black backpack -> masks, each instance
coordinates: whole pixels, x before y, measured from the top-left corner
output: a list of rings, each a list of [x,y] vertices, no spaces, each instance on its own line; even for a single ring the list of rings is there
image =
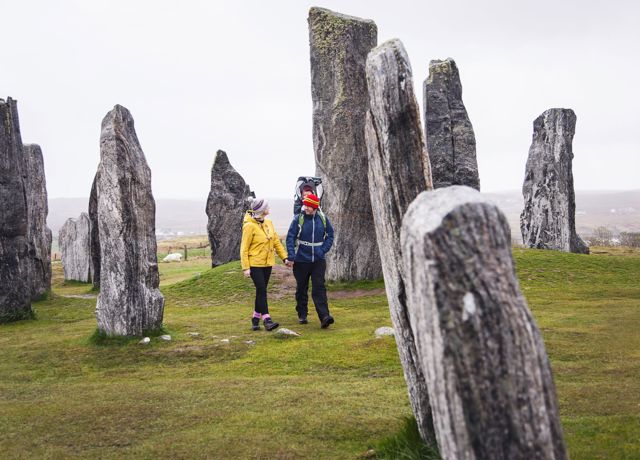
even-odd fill
[[[304,176],[300,176],[297,180],[295,187],[294,204],[293,210],[294,216],[301,213],[302,201],[302,194],[305,187],[310,187],[314,195],[315,195],[321,200],[324,192],[324,188],[322,184],[322,180],[320,177]]]

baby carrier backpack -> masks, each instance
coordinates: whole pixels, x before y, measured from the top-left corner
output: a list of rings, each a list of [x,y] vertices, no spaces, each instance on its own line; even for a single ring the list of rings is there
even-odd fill
[[[302,202],[303,196],[302,198],[303,191],[307,188],[311,189],[311,192],[321,200],[324,192],[324,188],[322,184],[322,180],[320,177],[304,176],[300,176],[297,180],[294,191],[294,203],[293,214],[296,215],[301,213]]]

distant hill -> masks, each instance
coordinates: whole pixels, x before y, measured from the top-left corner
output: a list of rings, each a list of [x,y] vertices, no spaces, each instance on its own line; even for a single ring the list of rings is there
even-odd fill
[[[579,235],[586,237],[593,235],[594,229],[604,226],[608,228],[615,234],[622,232],[640,232],[640,190],[632,190],[630,191],[576,191],[576,229]],[[521,241],[519,226],[519,217],[524,205],[522,194],[518,191],[506,191],[508,192],[486,193],[486,195],[496,203],[506,215],[511,228],[514,241]]]
[[[170,199],[156,199],[156,230],[159,235],[166,234],[206,234],[207,217],[205,213],[205,201]],[[81,212],[88,212],[88,198],[55,198],[49,200],[49,213],[47,222],[53,233],[54,237],[57,237],[58,231],[68,218],[77,218]]]
[[[630,191],[585,191],[576,193],[576,224],[578,233],[584,236],[592,235],[594,229],[601,226],[607,227],[616,234],[622,231],[640,231],[640,189]],[[170,199],[156,199],[156,229],[159,237],[181,235],[206,234],[207,217],[205,211],[206,201]],[[88,208],[88,198],[55,198],[49,200],[49,213],[48,224],[56,237],[60,228],[68,218],[76,217]],[[487,197],[494,201],[504,212],[511,226],[514,241],[519,241],[519,216],[523,207],[523,199],[520,191],[506,191],[504,192],[485,193]],[[293,203],[293,199],[269,199],[271,210],[271,217],[279,234],[283,236],[291,222]]]

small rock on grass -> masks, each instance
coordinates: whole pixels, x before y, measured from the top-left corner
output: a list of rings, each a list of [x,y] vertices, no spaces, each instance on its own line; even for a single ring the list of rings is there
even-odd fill
[[[171,341],[171,335],[165,334],[166,335],[161,335],[159,338],[162,340],[167,341]]]
[[[150,343],[151,341],[150,337],[144,337],[143,339],[139,341],[139,345],[140,344],[146,345]]]
[[[298,337],[301,335],[300,334],[296,332],[286,328],[280,328],[274,333],[278,334],[292,336]]]
[[[228,343],[231,341],[228,339],[221,339],[220,342],[224,343]]]
[[[255,345],[256,343],[256,342],[252,340],[248,340],[248,341],[243,342],[248,345]]]
[[[395,332],[393,328],[389,327],[381,327],[375,330],[375,334],[376,338],[380,338],[386,336],[395,336]]]
[[[200,336],[200,333],[196,332],[189,332],[186,334],[193,337],[197,337]]]

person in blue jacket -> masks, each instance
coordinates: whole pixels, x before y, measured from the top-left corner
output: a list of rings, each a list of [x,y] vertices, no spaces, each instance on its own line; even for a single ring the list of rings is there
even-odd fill
[[[296,309],[300,324],[307,324],[308,306],[308,290],[309,280],[311,280],[312,288],[311,294],[322,328],[326,328],[335,321],[329,312],[325,283],[325,276],[326,266],[325,255],[331,249],[334,238],[334,231],[329,220],[319,208],[319,198],[313,194],[309,194],[304,199],[301,213],[295,216],[288,231],[286,243],[290,260],[295,253],[293,260],[293,272],[297,283],[296,292]]]

